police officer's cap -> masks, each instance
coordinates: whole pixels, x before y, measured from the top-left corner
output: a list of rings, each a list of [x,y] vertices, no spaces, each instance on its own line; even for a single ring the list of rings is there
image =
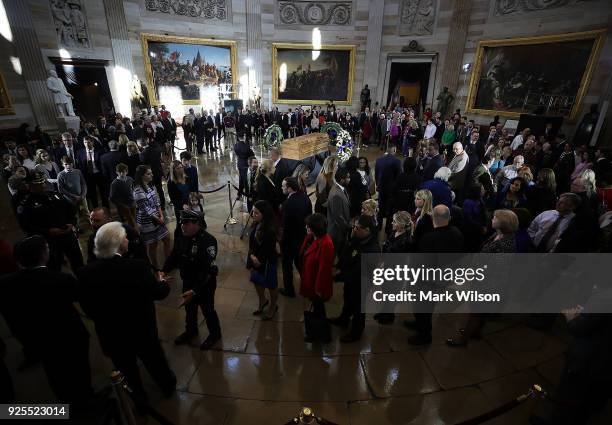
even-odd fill
[[[202,225],[204,222],[204,214],[200,212],[189,210],[182,210],[180,213],[180,218],[181,222],[187,222],[185,221],[196,222]]]

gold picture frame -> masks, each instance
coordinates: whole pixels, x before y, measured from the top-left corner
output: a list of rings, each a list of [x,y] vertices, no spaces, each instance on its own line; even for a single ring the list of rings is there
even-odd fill
[[[487,115],[496,115],[512,118],[519,118],[522,113],[532,113],[534,110],[527,110],[526,106],[533,106],[530,99],[535,99],[539,96],[539,106],[544,106],[547,98],[554,105],[553,114],[562,115],[572,123],[577,119],[581,104],[586,94],[606,36],[606,29],[575,33],[508,39],[479,41],[470,82],[466,106],[467,113]],[[571,79],[580,83],[575,88],[571,88],[572,81],[566,82],[567,94],[550,95],[543,92],[532,92],[530,98],[530,91],[528,87],[524,98],[522,110],[502,109],[507,105],[505,95],[500,94],[499,89],[502,85],[496,77],[497,73],[495,67],[503,70],[501,61],[497,62],[494,49],[498,51],[497,56],[505,57],[503,48],[513,48],[517,46],[534,46],[543,45],[542,47],[526,48],[520,51],[516,49],[506,49],[507,57],[516,57],[521,54],[527,57],[535,59],[532,68],[537,68],[536,62],[543,60],[541,54],[550,52],[550,57],[563,62],[563,66],[549,65],[554,68],[555,76],[559,81],[564,76],[577,75],[581,73],[580,78]],[[582,65],[575,57],[567,54],[561,57],[552,51],[563,47],[552,43],[564,43],[584,41],[593,41],[588,58]],[[512,88],[516,86],[511,84],[512,78],[530,78],[534,75],[526,73],[524,77],[517,70],[517,66],[512,68],[509,60],[502,64],[509,69],[508,74],[507,84],[503,86]],[[569,98],[573,97],[574,101],[564,109],[562,99],[565,97]],[[520,100],[521,91],[517,91],[513,99],[517,104]],[[482,74],[486,65],[488,69],[487,78],[482,79]],[[570,63],[583,68],[570,69]],[[584,44],[585,48],[582,53],[586,56],[588,44]],[[481,83],[489,86],[481,91]],[[564,73],[561,77],[557,74],[561,69]],[[493,104],[493,108],[486,107],[489,102]],[[487,90],[491,97],[482,94]],[[561,91],[561,81],[556,87]],[[503,103],[501,108],[495,108],[495,104],[499,105]],[[519,88],[524,83],[518,80]],[[546,81],[543,70],[541,76]],[[486,55],[487,62],[483,64]],[[546,87],[545,83],[539,87]]]
[[[356,45],[321,45],[320,51],[349,51],[348,66],[347,94],[345,99],[328,98],[312,99],[292,99],[279,97],[279,60],[278,58],[279,50],[302,50],[311,52],[315,50],[312,44],[280,43],[272,43],[272,57],[273,79],[272,89],[273,93],[273,103],[278,104],[319,105],[328,103],[332,99],[336,105],[348,105],[352,104],[356,49]]]
[[[0,115],[14,115],[15,113],[12,101],[8,91],[8,88],[6,82],[2,73],[0,73]]]
[[[238,77],[237,58],[237,43],[234,41],[175,36],[169,36],[146,33],[141,33],[141,42],[147,83],[147,87],[152,105],[159,105],[160,103],[157,97],[157,92],[153,76],[153,72],[151,62],[149,56],[149,42],[159,42],[177,44],[195,45],[205,47],[209,46],[218,47],[225,47],[230,49],[230,56],[231,78],[234,89],[232,95],[232,99],[237,98]],[[202,102],[199,100],[183,99],[183,105],[198,105]]]

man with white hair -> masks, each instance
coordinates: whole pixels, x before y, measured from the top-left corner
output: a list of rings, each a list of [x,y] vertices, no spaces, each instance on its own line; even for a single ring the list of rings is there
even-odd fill
[[[447,167],[442,167],[434,174],[434,178],[423,183],[420,189],[428,189],[432,194],[432,206],[436,206],[441,204],[446,205],[449,209],[452,207],[453,193],[448,183],[448,180],[453,172]]]
[[[465,185],[465,182],[468,169],[469,157],[463,146],[460,142],[455,142],[453,145],[453,151],[455,155],[448,166],[452,173],[448,181],[449,184],[457,196],[461,194]]]
[[[501,188],[505,187],[507,183],[518,175],[518,170],[523,167],[524,163],[524,158],[522,155],[518,155],[513,159],[513,164],[504,167],[497,173],[496,179],[497,187]]]
[[[167,398],[175,392],[176,378],[169,365],[159,339],[154,301],[166,298],[171,290],[166,281],[157,281],[149,266],[144,260],[125,258],[124,254],[128,251],[128,242],[125,229],[120,222],[110,222],[100,227],[96,234],[94,251],[98,260],[77,271],[80,288],[80,303],[84,311],[94,322],[103,353],[110,358],[117,369],[122,371],[138,399],[145,401],[146,397],[138,366],[138,359],[141,359],[145,367]]]

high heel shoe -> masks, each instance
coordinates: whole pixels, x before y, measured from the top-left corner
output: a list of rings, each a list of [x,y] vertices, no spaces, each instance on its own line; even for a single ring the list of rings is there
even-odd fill
[[[273,319],[278,310],[278,306],[277,304],[272,312],[267,314],[262,317],[262,320],[268,321]]]
[[[266,300],[263,305],[259,307],[260,308],[252,313],[254,316],[261,315],[264,309],[269,303],[269,302],[270,301]]]

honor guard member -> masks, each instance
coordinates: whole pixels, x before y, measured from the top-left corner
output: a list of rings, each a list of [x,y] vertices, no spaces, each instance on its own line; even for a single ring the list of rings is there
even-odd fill
[[[217,240],[205,230],[207,226],[202,213],[189,210],[180,211],[181,228],[183,235],[175,240],[174,247],[163,268],[162,277],[173,269],[179,268],[183,286],[183,296],[186,313],[186,330],[175,339],[175,344],[184,344],[198,335],[198,328],[197,311],[199,306],[204,316],[210,334],[201,345],[201,350],[209,350],[221,337],[221,332],[219,319],[214,307],[214,301],[216,286],[216,278],[218,271],[215,261],[217,254]]]
[[[84,262],[74,227],[71,208],[60,197],[56,192],[46,192],[46,177],[39,173],[35,173],[29,183],[29,192],[17,206],[17,216],[22,228],[29,236],[40,235],[46,239],[49,247],[49,257],[48,268],[60,272],[65,254],[74,272],[83,266]]]

